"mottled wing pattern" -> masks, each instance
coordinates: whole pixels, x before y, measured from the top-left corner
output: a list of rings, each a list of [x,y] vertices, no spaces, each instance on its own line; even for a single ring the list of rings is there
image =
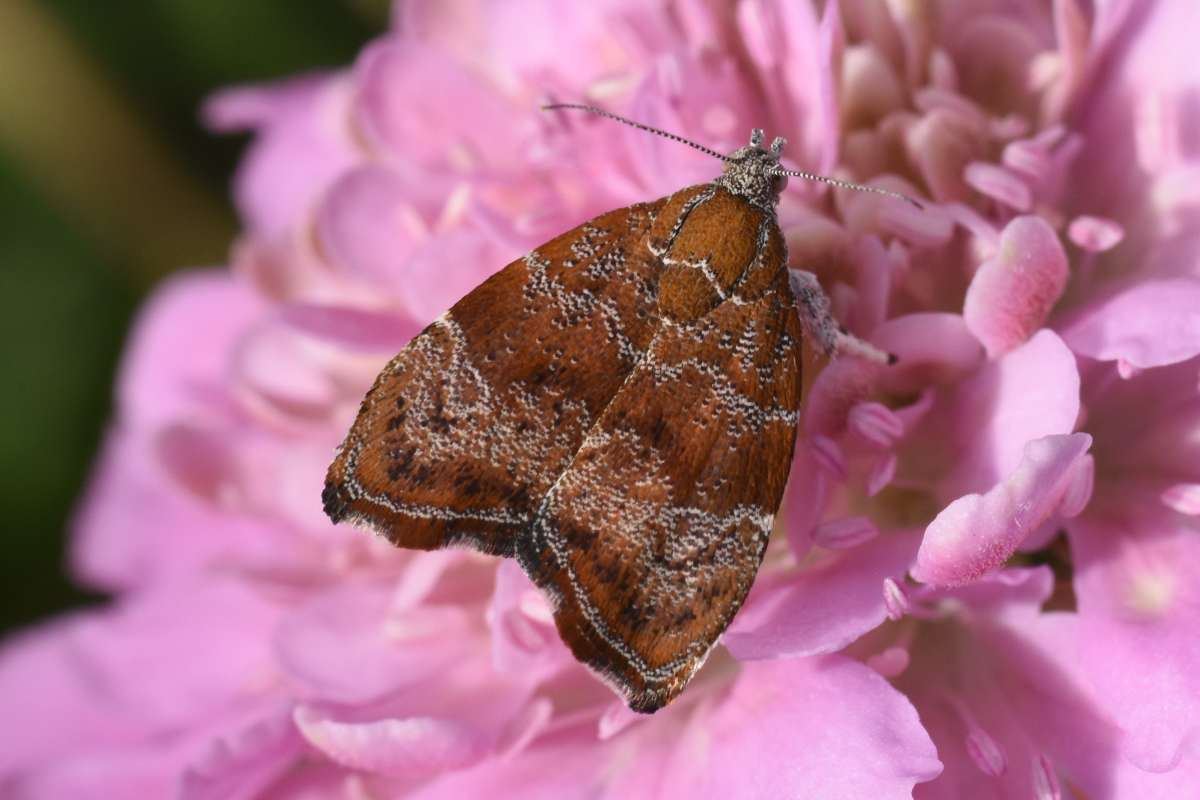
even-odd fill
[[[602,415],[573,460],[544,500],[530,537],[523,537],[517,555],[526,571],[556,600],[556,621],[561,635],[576,655],[616,685],[633,709],[649,713],[663,706],[682,690],[739,608],[759,566],[789,472],[800,400],[799,324],[783,264],[776,261],[775,277],[749,301],[735,294],[695,319],[676,322],[665,316],[646,354]],[[781,261],[781,244],[773,237]]]
[[[420,334],[382,370],[328,473],[323,498],[327,514],[336,522],[346,518],[375,528],[399,546],[425,550],[463,543],[492,554],[513,555],[515,535],[529,525],[544,496],[576,454],[582,441],[642,356],[655,332],[659,262],[643,244],[665,200],[612,211],[555,239],[491,277]]]

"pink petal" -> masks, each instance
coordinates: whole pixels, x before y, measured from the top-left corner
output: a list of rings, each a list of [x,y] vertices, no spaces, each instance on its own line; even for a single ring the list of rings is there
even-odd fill
[[[17,769],[49,762],[90,746],[95,748],[137,739],[142,726],[124,715],[113,713],[102,693],[89,680],[87,665],[78,658],[72,641],[76,630],[92,623],[95,615],[81,613],[50,622],[37,629],[9,637],[0,648],[0,703],[4,708],[7,728],[0,768],[6,775]],[[20,730],[19,737],[10,732]]]
[[[1070,518],[1076,516],[1085,509],[1093,494],[1095,481],[1095,458],[1090,454],[1085,454],[1076,464],[1073,475],[1068,485],[1058,512],[1063,517]]]
[[[1191,444],[1200,421],[1200,388],[1196,361],[1190,361],[1144,371],[1128,379],[1123,378],[1112,363],[1094,362],[1089,364],[1084,386],[1084,405],[1088,410],[1087,430],[1095,431],[1098,441],[1105,442],[1105,451],[1118,454],[1125,479],[1101,481],[1100,497],[1112,493],[1120,506],[1141,508],[1146,514],[1162,500],[1162,493],[1175,483],[1200,482],[1200,470]],[[1148,405],[1170,413],[1145,413]]]
[[[605,784],[620,783],[625,774],[645,767],[646,756],[654,758],[648,747],[640,753],[641,758],[620,760],[597,748],[593,732],[588,738],[578,735],[556,737],[507,758],[486,760],[476,766],[452,771],[434,778],[407,797],[417,800],[461,800],[465,798],[520,798],[524,800],[594,800],[598,797],[621,797],[620,793],[604,794]],[[657,775],[644,773],[631,784],[640,792],[655,784]]]
[[[819,21],[813,8],[800,4],[779,4],[754,0],[740,5],[735,9],[739,36],[748,43],[747,54],[761,75],[768,76],[765,82],[769,109],[775,118],[801,127],[797,130],[780,130],[776,132],[792,139],[788,155],[797,162],[819,170],[828,170],[836,161],[838,115],[836,105],[836,77],[833,70],[834,54],[843,39],[839,14],[836,8],[830,7]]]
[[[262,302],[246,285],[227,274],[214,271],[194,271],[177,274],[164,282],[140,312],[118,376],[118,399],[121,415],[147,428],[198,406],[225,391],[225,372],[234,344],[263,312]]]
[[[860,516],[825,521],[816,528],[813,537],[814,543],[829,549],[850,549],[873,539],[879,535],[879,531],[869,518]]]
[[[179,775],[187,763],[188,749],[198,747],[198,742],[187,740],[181,742],[169,740],[149,743],[139,747],[116,750],[83,750],[73,757],[60,759],[41,769],[7,775],[4,785],[5,797],[15,800],[50,798],[113,798],[119,800],[176,796],[179,785]]]
[[[1200,483],[1179,483],[1171,486],[1162,492],[1161,499],[1166,506],[1179,513],[1191,516],[1200,516]]]
[[[855,661],[837,655],[814,659],[789,659],[745,665],[732,692],[725,701],[686,727],[662,778],[662,797],[733,797],[910,798],[915,784],[934,778],[942,769],[934,748],[910,703],[874,671]]]
[[[435,678],[470,653],[468,621],[463,611],[450,607],[426,607],[392,613],[390,587],[382,585],[348,585],[322,592],[294,611],[282,622],[274,641],[279,664],[300,687],[304,697],[343,703],[366,703],[398,689]]]
[[[306,421],[324,419],[340,398],[339,386],[312,341],[299,334],[290,326],[277,319],[266,319],[240,340],[231,358],[231,369],[238,388],[272,414]]]
[[[300,758],[303,752],[303,741],[296,730],[290,710],[277,712],[229,735],[214,740],[199,759],[192,763],[180,778],[179,800],[229,800],[260,797],[262,791]]]
[[[424,323],[435,319],[490,275],[504,266],[505,257],[497,253],[485,239],[472,233],[453,232],[431,238],[414,251],[400,280],[394,288],[412,317]]]
[[[782,508],[789,545],[794,558],[798,561],[805,557],[812,545],[815,527],[825,513],[831,483],[831,479],[825,469],[821,467],[812,449],[801,443],[797,446]]]
[[[1200,758],[1191,757],[1185,759],[1173,769],[1166,773],[1143,770],[1123,757],[1117,761],[1111,786],[1113,796],[1121,798],[1127,797],[1142,800],[1175,800],[1186,797],[1200,784]]]
[[[930,74],[929,86],[945,91],[954,91],[958,84],[957,72],[952,58],[943,49],[939,48],[931,52],[929,68]]]
[[[852,257],[856,265],[858,297],[852,321],[843,318],[843,322],[849,322],[852,330],[867,332],[875,331],[887,317],[889,300],[893,283],[893,274],[896,270],[892,257],[876,236],[865,236],[852,245]],[[903,247],[897,242],[896,247]]]
[[[1172,279],[1143,281],[1090,306],[1073,316],[1063,329],[1063,338],[1075,352],[1100,360],[1123,359],[1133,366],[1145,368],[1167,365],[1186,360],[1200,352],[1200,278],[1181,277]]]
[[[236,173],[234,193],[238,209],[253,232],[270,238],[289,235],[308,218],[310,210],[325,187],[362,156],[346,120],[351,89],[343,77],[318,75],[283,81],[275,84],[238,88],[217,93],[204,110],[210,124],[221,131],[255,129],[256,135]]]
[[[244,583],[228,577],[198,580],[194,577],[133,595],[109,614],[98,615],[79,627],[72,636],[76,656],[104,690],[113,708],[148,725],[192,725],[201,715],[219,715],[264,695],[262,688],[280,677],[269,647],[270,633],[278,623],[281,608]]]
[[[532,680],[541,680],[570,663],[570,654],[563,645],[554,627],[552,612],[544,598],[515,561],[506,560],[496,569],[496,585],[488,610],[488,619],[491,630],[492,661],[498,671],[522,675]]]
[[[1040,327],[1064,290],[1068,275],[1068,265],[1061,243],[1052,228],[1039,217],[1025,216],[1013,220],[1003,230],[997,255],[979,267],[967,291],[963,314],[968,326],[984,345],[993,358],[1021,344]]]
[[[800,571],[785,582],[755,587],[722,641],[735,657],[745,660],[761,659],[834,652],[883,622],[887,614],[885,599],[880,587],[885,578],[902,578],[912,561],[915,543],[913,535],[890,533],[846,551],[841,551],[813,568]]]
[[[1029,63],[1041,48],[1032,25],[1020,23],[1013,15],[981,13],[973,5],[961,9],[967,18],[960,21],[951,40],[956,60],[961,69],[962,91],[995,112],[1028,111],[1032,98],[1028,78]]]
[[[917,580],[940,585],[956,585],[968,582],[1003,564],[1025,538],[1058,508],[1070,484],[1076,462],[1085,454],[1092,440],[1087,433],[1045,437],[1028,443],[1021,464],[1001,483],[983,495],[968,495],[955,500],[936,517],[926,530],[912,574]]]
[[[1,769],[15,796],[58,797],[140,797],[169,795],[184,767],[216,729],[238,724],[246,715],[261,716],[278,703],[266,689],[277,677],[263,643],[276,619],[276,610],[233,580],[202,582],[181,580],[169,587],[146,592],[106,610],[78,615],[36,635],[10,641],[0,653],[0,702],[6,710],[7,735]],[[20,792],[8,782],[22,772]]]
[[[839,358],[831,362],[817,377],[807,395],[804,410],[804,430],[810,435],[810,444],[819,455],[822,465],[828,468],[831,475],[844,472],[843,457],[835,439],[844,435],[852,410],[874,394],[877,379],[882,367],[859,358]]]
[[[404,562],[395,579],[391,601],[391,607],[396,611],[406,611],[418,608],[434,590],[445,573],[454,566],[461,564],[463,553],[452,549],[432,551],[409,551],[405,553]]]
[[[894,199],[868,195],[862,202],[874,204],[877,210],[877,221],[880,230],[894,235],[916,247],[936,247],[945,244],[953,234],[954,220],[938,207],[930,206],[919,209],[906,202]],[[905,186],[894,186],[882,184],[883,188],[913,196],[913,192]]]
[[[304,104],[329,81],[325,75],[309,75],[272,84],[244,86],[223,90],[208,98],[203,110],[204,123],[211,129],[218,132],[243,132],[270,123],[287,112],[290,107]]]
[[[601,716],[597,726],[597,734],[601,740],[606,740],[611,738],[637,722],[644,721],[646,717],[630,709],[623,700],[614,700],[605,710]]]
[[[615,0],[601,4],[567,5],[549,0],[519,0],[509,3],[482,2],[435,4],[439,8],[403,4],[401,29],[417,32],[403,24],[413,17],[446,16],[437,42],[463,59],[486,59],[482,69],[502,75],[525,91],[543,95],[565,93],[572,98],[583,98],[592,86],[610,80],[617,81],[642,67],[670,44],[682,45],[677,30],[663,19],[665,11],[627,0]],[[424,30],[414,37],[426,42]]]
[[[1000,232],[992,220],[982,215],[974,209],[962,203],[949,203],[942,206],[943,211],[958,225],[974,237],[974,250],[990,255],[997,249],[999,244]]]
[[[1200,740],[1200,675],[1194,667],[1200,663],[1200,561],[1200,544],[1194,530],[1178,525],[1167,515],[1144,508],[1141,514],[1130,518],[1134,527],[1085,516],[1068,527],[1076,571],[1075,589],[1082,628],[1080,658],[1081,667],[1127,736],[1124,754],[1142,769],[1158,772],[1175,768],[1182,759],[1195,759],[1194,744]]]
[[[87,488],[74,521],[76,532],[71,545],[71,570],[84,585],[106,589],[125,588],[196,568],[239,540],[255,544],[256,526],[245,526],[239,535],[222,519],[223,514],[176,487],[154,457],[151,443],[127,434],[112,434],[104,445],[93,476]],[[212,537],[193,536],[194,531],[212,529]],[[141,509],[138,515],[128,514],[130,506]]]
[[[1182,104],[1198,81],[1189,49],[1196,23],[1193,6],[1168,3],[1143,7],[1139,4],[1105,3],[1098,7],[1096,26],[1098,40],[1115,59],[1112,77],[1097,89],[1098,100],[1127,108],[1130,101],[1117,86],[1154,87],[1148,100],[1167,98],[1173,104]],[[1152,139],[1144,143],[1145,152],[1137,153],[1139,165],[1146,169],[1159,169],[1163,161],[1174,161],[1188,154],[1186,149],[1168,146],[1164,141]],[[1103,132],[1088,130],[1089,138]],[[1148,120],[1138,119],[1139,127],[1147,124]],[[1186,134],[1186,127],[1175,135]]]
[[[916,90],[913,94],[913,103],[917,110],[927,113],[939,108],[946,109],[955,113],[965,126],[977,129],[986,126],[988,122],[988,114],[973,101],[961,94],[953,91],[928,87]]]
[[[461,768],[477,761],[487,753],[492,743],[490,736],[465,721],[427,717],[390,718],[353,722],[342,721],[335,716],[311,706],[298,706],[294,713],[295,724],[308,743],[336,762],[352,769],[389,775],[419,774],[427,775],[432,771]]]
[[[280,318],[286,325],[311,337],[357,352],[395,354],[420,330],[413,322],[398,315],[343,306],[323,305],[301,303],[283,307]]]
[[[1054,333],[1044,330],[999,360],[990,363],[946,394],[925,418],[922,426],[910,435],[914,441],[924,436],[924,455],[931,458],[940,447],[947,448],[940,468],[952,471],[940,479],[939,490],[946,500],[958,495],[987,490],[1016,469],[1023,458],[1026,441],[1073,431],[1079,416],[1080,379],[1074,356]]]
[[[1027,139],[1023,139],[1008,143],[1002,153],[1002,161],[1004,165],[1032,180],[1041,180],[1053,170],[1054,163],[1051,151],[1043,142]]]
[[[904,100],[904,92],[900,77],[878,47],[871,43],[848,46],[842,60],[839,103],[844,124],[848,127],[864,127],[874,125],[889,113],[899,108]]]
[[[386,290],[402,281],[405,265],[414,251],[432,232],[428,212],[414,203],[414,181],[406,181],[397,172],[378,165],[366,165],[346,172],[330,187],[322,201],[317,219],[317,230],[323,254],[349,278],[367,282]]]
[[[993,792],[999,797],[1031,797],[1051,779],[1076,788],[1082,797],[1112,797],[1113,773],[1128,765],[1117,751],[1122,734],[1108,716],[1101,698],[1090,691],[1081,675],[1080,626],[1077,614],[1041,612],[1041,606],[1052,590],[1054,579],[1047,567],[1028,570],[1006,569],[961,588],[929,592],[943,599],[939,604],[941,622],[922,629],[921,646],[912,648],[910,666],[894,681],[914,702],[946,765],[945,773],[920,791],[918,796],[950,800]]]
[[[512,165],[521,157],[521,140],[536,123],[535,116],[510,104],[502,94],[441,51],[427,47],[411,39],[382,41],[364,51],[356,67],[359,91],[356,101],[356,118],[371,144],[402,162],[415,163],[441,171],[469,173]]]
[[[923,605],[936,604],[948,598],[965,604],[974,611],[985,612],[1015,624],[1025,624],[1038,615],[1041,607],[1053,592],[1055,581],[1052,571],[1047,567],[1007,567],[1001,570],[992,572],[971,583],[953,587],[941,587],[929,584],[914,587],[912,594],[915,601]]]
[[[662,56],[638,86],[629,113],[648,124],[668,130],[688,130],[690,136],[721,152],[729,152],[743,145],[750,129],[765,124],[760,111],[749,102],[750,91],[742,71],[733,60],[710,53],[704,57],[680,53]],[[685,185],[712,180],[713,158],[659,137],[648,140],[643,132],[624,127],[619,133],[640,190],[647,196],[666,195]]]
[[[905,133],[905,146],[914,165],[918,169],[934,200],[940,203],[969,200],[971,193],[962,178],[966,165],[982,154],[983,149],[977,133],[971,130],[970,121],[955,111],[947,108],[938,108],[923,116]]]
[[[960,379],[977,367],[984,356],[979,343],[967,328],[962,317],[956,314],[940,313],[915,313],[892,318],[879,327],[872,336],[873,343],[898,357],[898,363],[884,373],[883,379],[890,388],[905,389],[923,388],[931,382],[950,382]]]

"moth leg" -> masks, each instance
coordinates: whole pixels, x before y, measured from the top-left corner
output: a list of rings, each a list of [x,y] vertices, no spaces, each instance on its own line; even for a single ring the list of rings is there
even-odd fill
[[[842,327],[832,315],[829,299],[821,287],[815,275],[806,271],[788,269],[790,287],[797,301],[798,315],[806,336],[828,357],[840,355],[851,355],[884,364],[895,363],[896,357],[851,334]]]

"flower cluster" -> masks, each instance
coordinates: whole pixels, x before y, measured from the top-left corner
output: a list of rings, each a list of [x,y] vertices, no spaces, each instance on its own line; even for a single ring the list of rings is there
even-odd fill
[[[165,284],[142,313],[117,384],[119,412],[77,518],[71,567],[82,582],[115,595],[109,607],[70,615],[14,638],[0,650],[1,786],[8,797],[354,798],[359,797],[1183,797],[1200,783],[1200,121],[1200,73],[1192,53],[1200,22],[1190,3],[977,0],[798,2],[401,0],[391,29],[347,70],[221,93],[206,110],[214,128],[256,132],[234,189],[246,228],[227,269],[185,273]],[[756,126],[791,140],[785,162],[924,197],[925,212],[882,197],[792,182],[778,211],[794,266],[817,272],[848,328],[900,357],[896,366],[814,358],[788,497],[759,579],[718,651],[678,701],[652,717],[636,716],[574,660],[557,638],[547,605],[514,563],[463,551],[412,553],[325,520],[319,504],[324,471],[375,372],[418,330],[498,267],[592,215],[713,178],[720,166],[693,150],[600,120],[535,110],[546,99],[590,101],[729,152]]]

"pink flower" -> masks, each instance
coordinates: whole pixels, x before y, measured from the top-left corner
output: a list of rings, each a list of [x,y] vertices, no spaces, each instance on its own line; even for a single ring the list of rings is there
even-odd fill
[[[80,581],[115,594],[110,607],[69,615],[11,639],[0,650],[0,785],[10,797],[643,797],[1181,797],[1200,780],[1197,517],[1200,513],[1200,262],[1196,70],[1189,52],[1200,22],[1185,3],[1006,4],[977,0],[921,4],[736,2],[612,0],[588,3],[397,2],[395,26],[345,71],[222,93],[206,110],[214,127],[257,132],[234,189],[246,225],[228,270],[183,274],[166,284],[143,312],[118,381],[118,416],[77,516],[72,567]],[[514,563],[462,551],[410,553],[324,519],[319,499],[326,466],[377,369],[422,326],[502,264],[594,214],[713,178],[719,166],[695,151],[602,121],[534,110],[545,98],[592,101],[727,151],[742,145],[751,126],[789,137],[789,161],[926,198],[924,213],[884,198],[793,182],[779,207],[794,266],[817,272],[847,327],[900,357],[897,365],[814,361],[788,497],[759,579],[719,649],[677,702],[650,718],[633,714],[571,657],[556,635],[547,604]]]

